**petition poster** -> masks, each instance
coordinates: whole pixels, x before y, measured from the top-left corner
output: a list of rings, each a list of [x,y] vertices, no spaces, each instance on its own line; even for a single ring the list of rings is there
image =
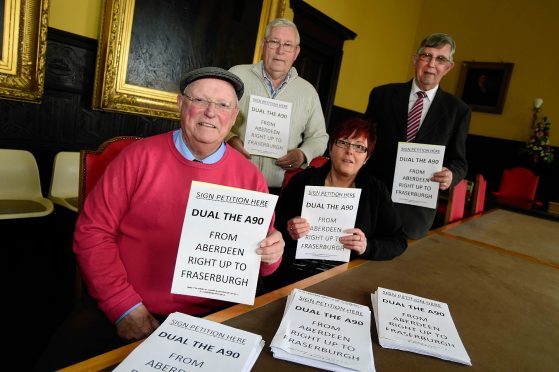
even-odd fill
[[[260,257],[256,252],[259,242],[266,237],[278,196],[269,194],[193,181],[191,188],[179,246],[171,291],[172,293],[195,296],[253,305],[260,265]]]

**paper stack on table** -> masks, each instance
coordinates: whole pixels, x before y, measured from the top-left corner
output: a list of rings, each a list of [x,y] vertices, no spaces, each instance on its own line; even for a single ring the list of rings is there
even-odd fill
[[[264,346],[264,342],[261,336],[214,322],[180,313],[171,313],[168,318],[125,359],[114,371],[138,371],[149,370],[172,371],[250,371]]]
[[[371,296],[379,342],[382,347],[403,350],[431,356],[468,365],[472,365],[470,359],[463,345],[449,311],[448,304],[380,287]]]
[[[370,330],[371,313],[369,307],[297,289],[294,289],[288,298],[283,318],[271,344],[273,356],[277,358],[332,371],[375,371]]]

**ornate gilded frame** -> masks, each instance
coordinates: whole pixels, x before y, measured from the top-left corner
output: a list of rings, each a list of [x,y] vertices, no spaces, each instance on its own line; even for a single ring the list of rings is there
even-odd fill
[[[8,99],[34,102],[39,103],[43,93],[45,72],[46,44],[48,24],[48,0],[4,0],[4,18],[2,38],[2,53],[0,59],[0,97]]]
[[[135,4],[135,0],[105,0],[97,56],[93,98],[93,109],[134,114],[171,119],[178,119],[179,115],[176,102],[177,93],[159,90],[126,83],[126,77]],[[287,0],[264,0],[260,18],[254,56],[254,60],[258,61],[260,57],[260,42],[263,37],[266,25],[271,19],[284,16]]]

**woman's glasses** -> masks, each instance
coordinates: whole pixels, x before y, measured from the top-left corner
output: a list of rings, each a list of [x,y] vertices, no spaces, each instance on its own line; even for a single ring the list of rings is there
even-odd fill
[[[344,149],[348,149],[351,146],[354,151],[358,153],[366,153],[368,149],[367,147],[362,145],[358,144],[351,143],[342,139],[338,139],[333,143],[337,146]]]

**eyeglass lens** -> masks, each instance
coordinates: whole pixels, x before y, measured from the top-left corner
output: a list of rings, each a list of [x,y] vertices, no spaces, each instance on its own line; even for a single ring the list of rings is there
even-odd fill
[[[363,153],[367,151],[367,147],[364,146],[359,144],[354,144],[344,140],[338,139],[335,143],[337,146],[346,149],[348,149],[350,145],[354,151],[361,153]]]

